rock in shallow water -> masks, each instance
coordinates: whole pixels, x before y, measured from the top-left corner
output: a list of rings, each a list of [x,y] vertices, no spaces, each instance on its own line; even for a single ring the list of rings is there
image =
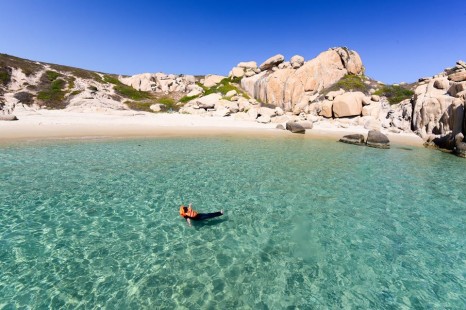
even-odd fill
[[[390,142],[387,136],[379,131],[375,130],[370,130],[368,133],[367,143],[366,141],[367,146],[376,148],[389,149],[390,147]]]
[[[363,135],[361,134],[353,134],[349,135],[346,135],[342,137],[339,141],[345,143],[359,145],[364,145],[365,139]]]

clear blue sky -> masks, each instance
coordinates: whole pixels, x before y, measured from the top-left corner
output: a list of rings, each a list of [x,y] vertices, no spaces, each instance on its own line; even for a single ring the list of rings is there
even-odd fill
[[[248,0],[224,1],[218,0],[174,1],[64,0],[0,0],[0,52],[30,59],[84,68],[108,73],[131,74],[150,72],[197,74],[217,73],[225,74],[240,61],[254,60],[259,63],[280,52],[288,59],[295,54],[301,54],[307,61],[333,46],[346,46],[360,53],[368,76],[389,83],[414,81],[420,77],[434,75],[451,66],[459,59],[466,60],[466,0],[399,0],[293,1],[260,1]]]

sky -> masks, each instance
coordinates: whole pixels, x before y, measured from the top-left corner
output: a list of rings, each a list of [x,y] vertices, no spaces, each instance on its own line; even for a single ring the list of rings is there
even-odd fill
[[[108,73],[131,75],[148,72],[160,72],[182,74],[217,74],[226,75],[238,62],[254,60],[259,64],[268,58],[280,53],[288,60],[296,53],[309,60],[331,47],[345,46],[359,53],[369,77],[387,83],[413,82],[421,77],[434,75],[455,64],[457,60],[466,60],[466,0],[355,0],[261,1],[248,0],[225,1],[219,0],[171,1],[73,0],[0,0],[0,52],[28,59],[71,66]]]

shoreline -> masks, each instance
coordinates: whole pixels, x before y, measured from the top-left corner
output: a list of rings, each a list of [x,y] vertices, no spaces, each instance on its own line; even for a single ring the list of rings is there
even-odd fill
[[[82,113],[59,110],[39,110],[39,112],[25,111],[17,115],[18,121],[0,122],[0,145],[13,144],[20,142],[106,139],[157,138],[202,137],[227,136],[288,137],[332,140],[336,141],[345,135],[359,133],[367,136],[368,130],[360,126],[351,126],[347,128],[340,128],[315,124],[314,129],[306,130],[305,134],[294,134],[285,130],[278,130],[275,123],[261,124],[256,122],[225,117],[206,116],[171,113],[161,113],[157,114],[133,111],[118,111]],[[386,133],[392,145],[423,146],[424,141],[413,133]]]

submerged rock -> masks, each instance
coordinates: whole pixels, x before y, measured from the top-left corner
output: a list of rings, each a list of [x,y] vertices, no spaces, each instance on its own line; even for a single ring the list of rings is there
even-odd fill
[[[389,149],[390,147],[390,142],[387,136],[379,131],[375,130],[371,130],[368,132],[368,136],[366,144],[367,146],[376,148]]]
[[[360,145],[365,145],[365,139],[363,135],[361,134],[352,134],[350,135],[346,135],[342,137],[339,141],[340,142],[351,144]]]

